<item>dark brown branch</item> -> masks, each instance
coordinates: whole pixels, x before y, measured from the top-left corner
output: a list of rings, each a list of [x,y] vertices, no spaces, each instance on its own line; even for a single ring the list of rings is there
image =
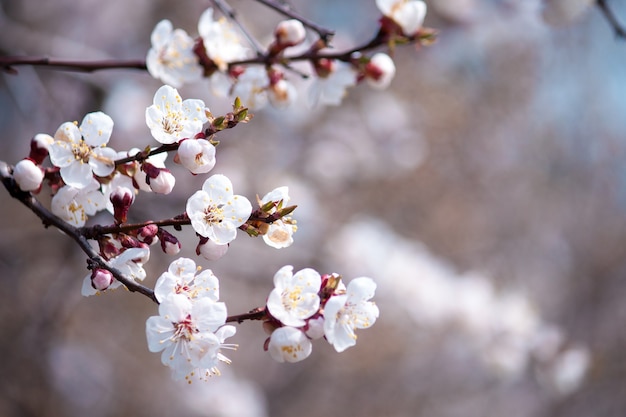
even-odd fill
[[[146,226],[155,225],[159,227],[172,226],[179,226],[192,224],[186,214],[182,214],[173,218],[156,221],[148,221],[141,223],[114,225],[102,226],[104,225],[96,225],[89,227],[82,227],[77,231],[88,239],[96,239],[104,235],[109,234],[124,233],[140,229]]]
[[[607,0],[597,0],[597,5],[600,9],[607,20],[613,29],[617,37],[624,39],[626,39],[626,28],[620,23],[612,10],[608,5]]]
[[[238,19],[235,10],[223,1],[221,0],[212,0],[211,2],[226,16],[237,25],[241,32],[246,38],[256,51],[256,56],[263,56],[263,47],[259,43],[249,32],[244,26]]]
[[[264,320],[269,318],[267,311],[265,307],[258,307],[247,313],[236,315],[226,317],[226,322],[236,322],[240,324],[244,321],[249,320]]]
[[[145,60],[103,60],[89,61],[68,59],[56,58],[41,56],[0,56],[0,68],[10,73],[14,73],[17,71],[12,67],[25,65],[36,66],[42,66],[60,69],[87,72],[110,69],[133,69],[146,70],[147,68]]]
[[[31,193],[20,190],[13,178],[11,174],[11,168],[5,163],[0,160],[0,177],[5,187],[11,196],[19,201],[27,207],[40,218],[45,227],[53,226],[62,231],[76,242],[92,262],[98,267],[110,271],[114,277],[132,292],[138,292],[146,296],[155,302],[158,302],[152,290],[128,278],[118,270],[107,263],[93,248],[86,237],[81,234],[80,229],[73,226],[64,221],[55,215],[42,205]]]

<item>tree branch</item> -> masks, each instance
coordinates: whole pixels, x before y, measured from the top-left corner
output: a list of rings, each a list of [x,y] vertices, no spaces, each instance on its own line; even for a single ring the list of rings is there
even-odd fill
[[[607,0],[597,0],[597,5],[600,9],[614,31],[616,36],[619,38],[626,39],[626,28],[620,23],[612,10],[608,5]]]
[[[138,292],[146,296],[158,304],[154,291],[128,278],[116,268],[110,266],[93,248],[86,237],[81,234],[81,229],[72,226],[55,215],[42,205],[31,193],[22,191],[15,182],[11,174],[11,169],[9,165],[0,160],[0,177],[5,187],[11,196],[19,201],[27,207],[40,218],[45,227],[53,226],[62,231],[76,242],[97,267],[110,271],[116,279],[122,283],[130,292]]]
[[[145,60],[102,60],[90,61],[56,58],[42,56],[0,56],[0,68],[6,72],[13,73],[18,72],[12,67],[25,65],[50,67],[56,69],[86,72],[92,72],[100,70],[113,69],[132,69],[147,70],[147,68]]]

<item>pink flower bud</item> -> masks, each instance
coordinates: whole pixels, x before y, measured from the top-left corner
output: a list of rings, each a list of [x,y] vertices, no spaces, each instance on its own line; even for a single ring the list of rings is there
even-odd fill
[[[34,191],[39,189],[43,180],[44,176],[43,170],[30,159],[24,159],[19,162],[16,165],[13,172],[13,176],[20,189],[24,191]]]
[[[110,271],[102,269],[96,269],[92,272],[91,279],[93,288],[99,291],[103,291],[107,289],[112,283],[114,278]]]
[[[129,189],[126,187],[117,186],[110,194],[110,199],[113,205],[114,211],[114,216],[115,220],[119,223],[124,223],[127,221],[127,217],[129,209],[134,200],[134,191]]]
[[[159,229],[158,234],[163,252],[170,255],[174,255],[180,253],[181,245],[179,241],[175,236],[163,229]]]
[[[155,168],[159,172],[153,177],[148,173],[146,180],[150,187],[152,191],[161,194],[169,194],[173,190],[175,183],[175,178],[171,172],[167,169],[163,168]]]
[[[283,79],[281,79],[276,82],[270,85],[269,91],[269,99],[273,106],[280,108],[284,108],[288,107],[296,101],[297,97],[297,91],[294,85],[290,83]]]
[[[158,242],[158,238],[157,233],[159,229],[157,225],[153,224],[150,224],[139,229],[137,235],[138,240],[147,244],[150,245]]]
[[[29,158],[33,160],[36,164],[42,164],[46,157],[48,156],[49,152],[48,150],[50,145],[54,142],[54,138],[52,136],[45,134],[38,134],[31,140],[30,147],[30,151]]]
[[[214,261],[222,257],[228,250],[229,244],[219,245],[207,238],[200,237],[200,241],[196,248],[196,255],[201,256],[210,261]]]
[[[289,20],[281,21],[277,26],[274,33],[276,38],[276,43],[284,48],[297,45],[303,42],[306,36],[306,31],[302,23],[294,18]]]
[[[377,53],[371,58],[369,63],[365,67],[365,78],[368,84],[374,88],[379,89],[384,89],[388,87],[395,75],[396,69],[394,62],[386,53]]]

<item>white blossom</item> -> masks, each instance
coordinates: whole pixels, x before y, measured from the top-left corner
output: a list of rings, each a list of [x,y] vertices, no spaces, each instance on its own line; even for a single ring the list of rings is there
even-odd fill
[[[309,338],[300,329],[288,326],[277,328],[271,335],[268,347],[268,351],[273,359],[281,363],[286,362],[294,363],[305,359],[312,353],[312,344]]]
[[[420,0],[376,0],[377,6],[384,16],[388,17],[400,26],[405,36],[412,36],[421,28],[426,14],[427,8],[426,3]]]
[[[162,20],[155,27],[151,35],[151,47],[147,55],[146,63],[149,73],[155,78],[159,79],[164,83],[177,88],[186,83],[190,83],[200,80],[202,77],[203,70],[199,63],[198,58],[193,51],[194,41],[183,29],[173,29],[172,23],[168,20]]]
[[[177,90],[165,84],[155,93],[152,105],[146,109],[146,123],[150,130],[153,137],[159,142],[163,144],[170,144],[175,143],[185,138],[192,138],[198,133],[202,131],[203,124],[208,121],[205,110],[206,110],[204,101],[196,99],[188,99],[183,101]]]
[[[106,201],[104,196],[100,190],[100,184],[92,177],[89,185],[81,189],[67,185],[60,188],[52,199],[51,208],[53,214],[76,227],[83,227],[88,218],[106,207]]]
[[[218,365],[219,361],[230,363],[229,359],[220,353],[220,349],[234,347],[223,343],[226,338],[232,336],[235,332],[234,326],[224,326],[227,314],[225,304],[221,302],[216,302],[206,297],[198,299],[193,302],[186,295],[171,293],[159,304],[159,315],[148,318],[146,325],[146,334],[149,351],[154,352],[161,352],[161,362],[172,369],[173,379],[180,379],[185,378],[190,382],[193,377],[205,378],[214,375],[219,375]]]
[[[44,178],[44,171],[30,159],[23,159],[16,164],[13,170],[13,178],[22,191],[35,191],[40,187]]]
[[[270,294],[267,301],[267,307],[271,315],[285,325],[297,327],[303,326],[306,324],[305,320],[317,313],[320,305],[320,299],[318,295],[321,284],[321,277],[318,272],[310,268],[303,269],[294,274],[292,266],[288,265],[281,268],[275,275],[273,280],[275,287]]]
[[[60,175],[65,183],[76,188],[83,188],[89,185],[94,174],[101,177],[107,176],[115,170],[114,159],[117,154],[113,149],[105,147],[112,133],[113,121],[109,116],[101,112],[94,112],[86,115],[78,128],[75,123],[69,122],[63,123],[58,129],[54,137],[55,141],[49,146],[49,153],[52,164],[60,168]]]
[[[263,234],[263,241],[269,246],[279,249],[289,247],[293,242],[293,234],[297,229],[292,219],[286,216],[277,220],[270,224],[265,234]],[[280,203],[281,207],[285,207],[291,198],[288,194],[288,187],[283,186],[275,189],[266,194],[260,201],[261,205],[264,205],[270,202],[274,202],[278,205]],[[273,208],[267,213],[272,214],[276,212],[276,208]]]
[[[210,261],[214,261],[220,258],[225,255],[228,250],[229,246],[228,244],[224,245],[219,245],[207,238],[206,241],[201,240],[198,245],[196,249],[196,254],[201,256],[206,259]]]
[[[219,300],[219,280],[210,269],[199,272],[195,262],[191,259],[187,258],[179,258],[170,264],[167,271],[161,274],[156,283],[154,291],[157,300],[162,301],[170,294],[183,294],[192,299],[206,297],[214,301]]]
[[[356,329],[363,329],[371,327],[375,322],[379,315],[379,310],[375,303],[367,300],[372,298],[376,289],[376,285],[372,279],[363,277],[352,280],[348,285],[345,294],[337,295],[332,296],[326,303],[324,311],[324,332],[327,340],[334,347],[337,352],[341,352],[350,347],[355,345],[357,337],[354,331]]]
[[[221,72],[227,71],[229,63],[245,59],[251,56],[250,49],[245,46],[244,41],[239,33],[223,18],[218,20],[214,20],[212,7],[204,11],[199,20],[198,27],[198,33],[202,38],[207,55],[213,62]]]
[[[109,260],[109,265],[118,270],[127,278],[134,281],[141,281],[145,279],[146,275],[143,265],[149,258],[150,252],[148,248],[129,248],[117,256]],[[99,291],[94,288],[92,284],[92,277],[90,273],[84,278],[81,292],[83,296],[89,296],[97,294]],[[122,285],[120,281],[114,279],[106,289],[111,290],[117,288]]]
[[[186,212],[191,221],[192,228],[200,235],[208,238],[217,244],[224,245],[235,239],[238,227],[245,223],[252,211],[252,206],[246,198],[240,195],[234,195],[231,181],[224,175],[218,174],[210,177],[203,184],[202,189],[193,194],[188,200],[186,206]]]
[[[215,146],[205,139],[188,139],[181,142],[178,149],[178,158],[181,164],[193,174],[202,174],[207,173],[212,170],[216,163],[216,159],[215,157],[216,151]]]

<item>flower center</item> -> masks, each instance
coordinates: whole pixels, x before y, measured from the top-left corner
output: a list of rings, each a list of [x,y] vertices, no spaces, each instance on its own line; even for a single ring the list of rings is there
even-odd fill
[[[85,143],[85,141],[81,139],[78,143],[72,143],[72,152],[76,160],[83,161],[81,162],[87,163],[91,154],[91,147]]]
[[[178,340],[183,339],[188,341],[191,340],[194,333],[197,333],[197,329],[193,325],[189,314],[184,320],[176,323],[174,323],[175,332],[172,338],[174,340]]]
[[[171,134],[178,133],[182,131],[184,127],[182,121],[182,116],[180,112],[175,112],[169,111],[166,116],[163,117],[161,121],[162,127],[166,133]]]
[[[206,208],[204,214],[205,214],[204,219],[206,223],[210,224],[214,224],[221,223],[225,216],[224,215],[223,204],[218,205],[211,205]]]
[[[300,302],[301,301],[302,287],[297,286],[289,290],[282,291],[282,300],[283,304],[287,310],[295,310]]]

